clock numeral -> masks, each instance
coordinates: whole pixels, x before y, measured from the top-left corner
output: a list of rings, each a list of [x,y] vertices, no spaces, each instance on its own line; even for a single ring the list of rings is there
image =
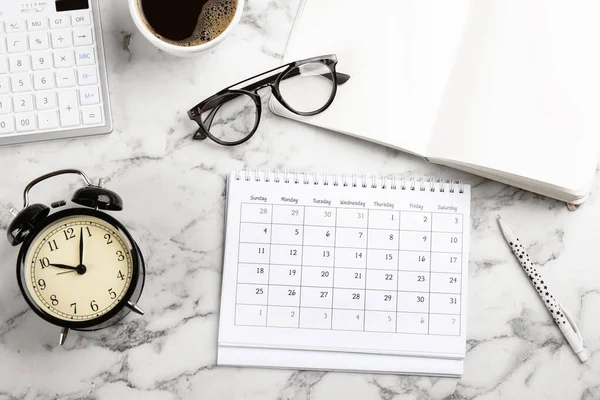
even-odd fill
[[[59,302],[55,294],[54,294],[50,296],[50,299],[53,306],[57,306],[59,303]]]
[[[67,240],[75,238],[74,228],[68,228],[67,229],[63,231],[63,232],[65,236],[65,240]]]
[[[51,251],[54,251],[58,249],[58,247],[56,241],[57,240],[51,240],[53,241],[49,241],[48,244],[50,248]]]
[[[122,261],[126,258],[125,257],[122,251],[121,252],[120,250],[116,252],[117,258],[118,256],[118,261]]]
[[[117,277],[121,279],[122,280],[124,280],[124,276],[122,272],[119,270]],[[110,290],[109,291],[110,293]]]
[[[108,245],[113,243],[112,239],[110,234],[106,234],[105,233],[104,238],[107,242],[105,243]]]
[[[73,313],[76,314],[77,314],[77,310],[76,303],[71,303],[70,306],[71,307],[73,308]]]
[[[46,288],[46,284],[44,280],[43,279],[39,279],[38,282],[38,287],[40,287],[40,290],[45,290]]]
[[[39,259],[41,266],[42,270],[43,269],[49,266],[50,262],[48,258],[46,257],[42,257],[44,258]]]
[[[88,237],[91,237],[92,235],[89,227],[86,227],[87,233],[88,233]]]
[[[108,292],[111,299],[115,299],[117,296],[116,292],[113,291],[111,287],[110,289],[109,287]]]
[[[95,301],[96,300],[92,300],[90,303],[90,307],[94,312],[98,311],[99,308]]]

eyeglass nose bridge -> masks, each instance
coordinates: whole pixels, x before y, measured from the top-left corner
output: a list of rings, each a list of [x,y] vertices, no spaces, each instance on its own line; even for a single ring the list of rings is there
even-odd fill
[[[270,82],[259,86],[253,89],[252,91],[255,95],[259,95],[258,92],[262,89],[269,87],[272,90],[270,91],[274,91],[275,85],[275,83],[274,82]]]

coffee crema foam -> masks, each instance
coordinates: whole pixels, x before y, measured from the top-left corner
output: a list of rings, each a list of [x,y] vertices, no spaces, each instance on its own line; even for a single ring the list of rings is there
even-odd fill
[[[177,46],[188,47],[201,45],[211,41],[223,33],[232,21],[237,9],[237,0],[207,0],[203,6],[198,17],[196,25],[193,32],[188,38],[181,40],[172,40],[160,34],[146,21],[146,24],[156,37],[163,41]],[[141,3],[142,0],[138,0],[138,7],[143,16],[144,15]]]

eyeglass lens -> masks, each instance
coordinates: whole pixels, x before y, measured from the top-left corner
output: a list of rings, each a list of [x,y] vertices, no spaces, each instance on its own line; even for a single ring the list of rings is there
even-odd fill
[[[214,137],[224,142],[236,142],[243,139],[252,133],[257,123],[258,116],[257,107],[253,98],[246,94],[238,93],[227,93],[217,100],[217,106],[202,114],[203,127]]]
[[[332,96],[334,89],[334,82],[332,70],[325,64],[320,62],[311,62],[296,67],[286,73],[279,85],[279,90],[282,98],[293,110],[304,113],[308,113],[318,111],[326,105]]]

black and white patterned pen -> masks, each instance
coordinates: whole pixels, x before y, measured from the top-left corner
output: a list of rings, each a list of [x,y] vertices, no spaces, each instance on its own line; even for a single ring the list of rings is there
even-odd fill
[[[501,217],[497,216],[500,227],[505,238],[537,292],[556,323],[573,350],[579,357],[582,363],[589,359],[590,355],[589,351],[584,347],[582,338],[579,330],[575,323],[562,306],[552,294],[547,283],[540,274],[531,260],[524,247],[519,240],[509,228]]]

